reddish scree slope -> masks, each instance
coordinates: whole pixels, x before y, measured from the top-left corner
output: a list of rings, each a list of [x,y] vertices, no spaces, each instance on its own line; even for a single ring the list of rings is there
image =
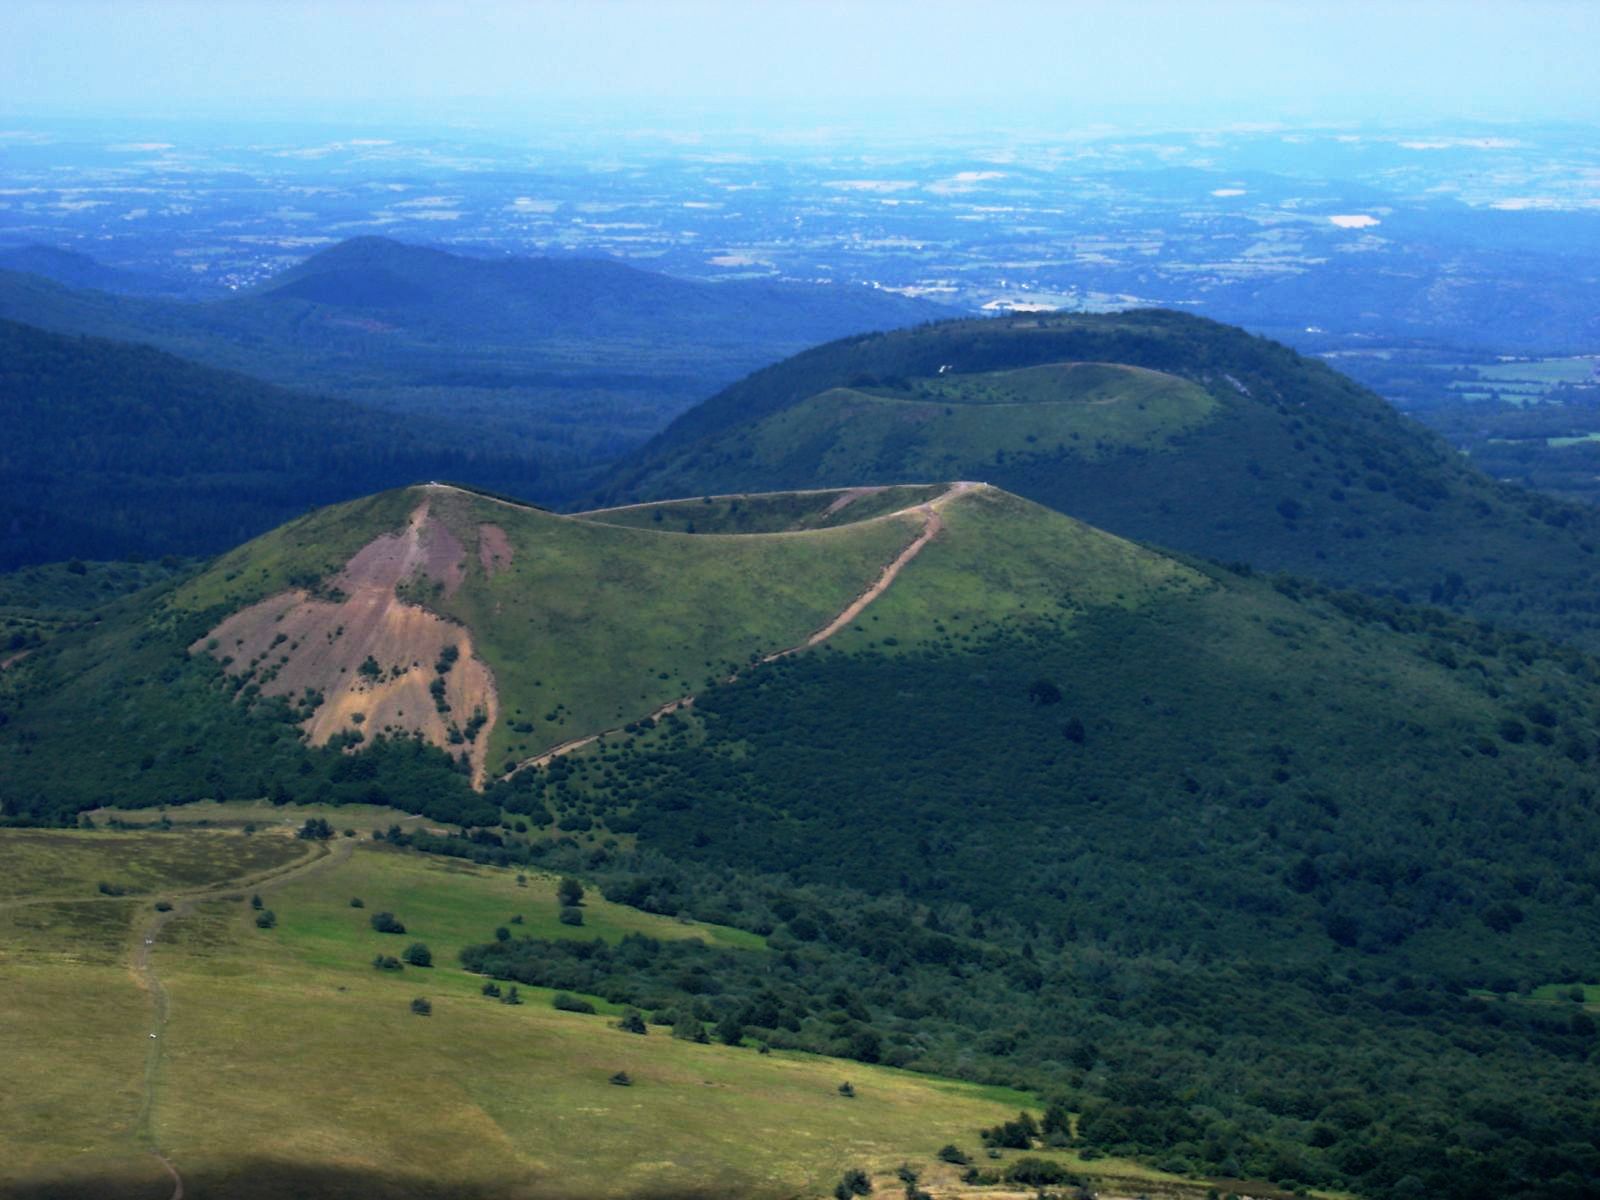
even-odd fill
[[[396,586],[421,577],[439,582],[452,594],[464,579],[466,549],[444,524],[430,516],[426,500],[413,511],[403,531],[377,537],[354,556],[330,584],[344,599],[322,599],[299,589],[270,597],[227,618],[191,649],[209,648],[218,658],[230,658],[229,673],[250,675],[264,694],[299,698],[310,688],[325,699],[302,727],[313,745],[324,745],[336,734],[355,729],[369,738],[380,732],[415,733],[454,754],[467,752],[475,785],[482,786],[489,733],[498,714],[493,672],[475,654],[469,631],[397,596]],[[454,645],[459,655],[444,674],[443,712],[430,691],[444,649]],[[510,548],[502,530],[484,539],[496,568],[508,561]],[[462,742],[462,734],[476,715],[483,718],[473,739]],[[377,664],[377,675],[361,668],[370,659]]]

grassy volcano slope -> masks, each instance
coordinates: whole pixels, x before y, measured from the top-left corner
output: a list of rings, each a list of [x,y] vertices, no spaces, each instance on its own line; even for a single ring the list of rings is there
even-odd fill
[[[445,487],[427,486],[332,510],[245,546],[178,591],[176,605],[193,610],[243,607],[261,599],[261,635],[284,630],[270,645],[216,626],[207,645],[268,693],[314,687],[335,711],[372,713],[390,677],[432,678],[439,637],[328,650],[341,637],[362,646],[364,603],[352,575],[331,570],[359,536],[385,534],[399,512],[423,513],[443,556],[397,588],[398,595],[460,625],[462,649],[488,664],[498,700],[487,712],[487,759],[472,747],[471,758],[491,776],[558,743],[629,724],[762,658],[802,643],[859,597],[924,529],[931,510],[952,517],[970,507],[1005,507],[1005,517],[978,531],[957,520],[917,554],[952,595],[966,595],[991,618],[1029,605],[1047,609],[1072,590],[1121,587],[1126,578],[1100,548],[1125,545],[1033,505],[1005,506],[991,489],[906,488],[877,493],[826,493],[683,505],[713,515],[712,524],[779,526],[773,533],[678,533],[666,519],[635,528],[548,513]],[[321,603],[323,633],[284,616],[276,592],[314,578],[330,594],[357,593],[339,606]],[[367,652],[381,671],[363,691],[371,703],[336,696]],[[307,675],[301,660],[343,653],[341,679]],[[1078,577],[1066,586],[1052,560],[1069,553]],[[450,718],[464,727],[471,711]]]
[[[1045,1081],[1082,1097],[1084,1139],[1101,1149],[1400,1198],[1415,1175],[1438,1195],[1578,1196],[1600,1182],[1592,1015],[1571,1007],[1519,1008],[1514,993],[1539,983],[1588,979],[1600,949],[1594,890],[1600,847],[1593,760],[1600,734],[1600,666],[1567,650],[1417,611],[1212,571],[1070,596],[1074,611],[985,610],[976,578],[969,597],[953,594],[920,558],[863,618],[823,649],[706,693],[691,712],[602,755],[586,751],[531,781],[531,796],[568,826],[634,834],[641,851],[718,870],[769,871],[824,891],[842,883],[919,907],[921,930],[883,945],[846,909],[791,904],[772,942],[845,956],[888,1061]],[[1005,955],[952,986],[946,958],[915,945],[954,932],[983,936]],[[1004,561],[1005,509],[1019,500],[953,507],[948,524]],[[1125,545],[1124,580],[1171,560]],[[1059,554],[1052,589],[1070,584],[1072,555]],[[1477,1136],[1516,1112],[1518,1134]],[[1489,1005],[1468,998],[1473,988],[1514,994]],[[1086,579],[1113,575],[1079,552]]]
[[[898,482],[930,477],[983,479],[1121,535],[1214,557],[1370,589],[1394,591],[1600,646],[1600,514],[1494,482],[1374,395],[1319,363],[1233,328],[1174,312],[1140,311],[1104,316],[1024,316],[951,322],[836,342],[757,373],[692,410],[615,469],[602,495],[605,503],[732,490]],[[1108,403],[1074,401],[1074,371],[1048,366],[1070,362],[1127,364],[1187,380],[1153,391],[1145,373],[1103,380]],[[980,401],[998,392],[1014,398],[1002,407]]]
[[[386,493],[312,513],[226,554],[181,586],[158,589],[108,607],[102,620],[48,644],[5,672],[0,741],[20,788],[26,779],[32,798],[8,802],[35,813],[112,803],[258,796],[284,789],[301,799],[375,769],[396,787],[405,764],[340,766],[336,754],[307,778],[297,778],[300,731],[313,730],[317,743],[373,740],[388,727],[425,732],[490,776],[555,744],[633,722],[762,657],[799,645],[858,598],[925,528],[922,512],[884,513],[846,525],[771,534],[694,536],[569,518],[440,485]],[[438,676],[446,683],[439,701],[470,697],[437,722],[428,692]],[[359,571],[389,551],[416,552],[414,565]],[[492,688],[456,689],[457,679],[478,671],[486,664]],[[817,522],[837,497],[813,496],[802,505]],[[407,784],[408,804],[426,805],[433,783],[418,793]],[[79,741],[90,728],[114,735]],[[465,662],[441,653],[453,642]]]
[[[412,480],[472,473],[487,486],[529,488],[540,478],[540,463],[421,417],[397,428],[393,421],[351,403],[304,395],[173,357],[145,346],[56,334],[0,320],[0,392],[7,418],[7,436],[0,448],[0,567],[70,558],[217,553],[306,509]]]
[[[791,474],[797,462],[809,462],[818,480],[942,477],[948,472],[989,475],[995,464],[1018,457],[1071,455],[1091,460],[1112,454],[1165,448],[1170,437],[1206,423],[1219,405],[1199,386],[1159,372],[1100,364],[1054,364],[974,375],[944,375],[896,387],[833,388],[767,418],[737,435],[730,449],[740,481]]]
[[[947,490],[948,485],[936,484],[784,493],[751,493],[647,503],[578,513],[577,517],[603,524],[686,533],[730,533],[735,534],[789,532],[845,525],[891,513],[932,500]]]
[[[558,923],[554,877],[535,873],[520,887],[515,873],[444,861],[343,842],[322,866],[286,883],[257,885],[277,925],[258,929],[245,887],[231,900],[213,898],[189,907],[182,897],[228,871],[247,875],[264,858],[296,859],[311,848],[280,833],[179,829],[166,832],[13,831],[6,845],[14,892],[0,908],[0,1039],[20,1088],[0,1111],[0,1190],[8,1196],[164,1197],[173,1190],[147,1146],[157,1145],[182,1175],[187,1197],[468,1197],[540,1200],[577,1196],[824,1196],[847,1167],[866,1168],[887,1188],[898,1163],[915,1163],[929,1183],[948,1184],[957,1172],[934,1157],[947,1141],[977,1152],[976,1131],[1034,1105],[1028,1095],[811,1056],[674,1040],[661,1025],[642,1038],[613,1028],[616,1006],[591,996],[599,1016],[552,1010],[549,990],[525,986],[523,1006],[496,1004],[459,965],[457,951],[505,924],[523,936],[616,946],[623,937],[704,941],[764,961],[760,940],[739,931],[681,921],[587,896],[583,928]],[[165,889],[183,907],[161,932],[149,960],[172,1005],[148,1093],[145,1069],[153,1010],[126,966],[154,915],[148,900],[97,898],[93,884],[54,877],[63,857],[84,865],[83,879],[125,873]],[[414,939],[431,947],[433,967],[375,971],[373,955],[397,955]],[[1176,1183],[1128,1164],[1101,1160],[1089,1168],[1130,1188]],[[387,909],[408,925],[403,938],[375,933],[367,916]],[[434,1006],[425,1019],[408,1011],[419,994]],[[618,1069],[632,1076],[631,1088],[607,1082]],[[857,1090],[853,1101],[836,1092],[847,1077]],[[136,1127],[147,1094],[148,1130]]]

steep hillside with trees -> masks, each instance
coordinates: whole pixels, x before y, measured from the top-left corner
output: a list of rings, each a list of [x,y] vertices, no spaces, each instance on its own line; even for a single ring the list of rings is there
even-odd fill
[[[476,258],[369,236],[334,245],[253,290],[219,300],[189,303],[69,288],[38,275],[0,269],[0,317],[61,332],[147,343],[201,363],[254,376],[283,387],[329,395],[411,418],[430,419],[442,446],[458,450],[491,438],[509,452],[562,464],[571,476],[542,475],[532,499],[562,500],[583,472],[640,444],[680,412],[742,375],[817,343],[862,330],[892,328],[943,314],[939,306],[868,288],[742,281],[714,284],[675,279],[603,259]],[[496,488],[495,479],[472,474],[469,483]]]
[[[51,561],[217,553],[312,507],[420,479],[471,475],[502,489],[527,491],[537,487],[543,468],[538,457],[511,453],[421,419],[402,425],[348,402],[304,395],[185,361],[149,347],[53,333],[0,320],[0,397],[4,398],[8,434],[0,445],[0,568]]]
[[[1595,646],[1600,645],[1600,514],[1494,481],[1373,394],[1319,362],[1234,328],[1174,312],[1142,311],[1101,316],[1035,315],[944,323],[835,342],[753,375],[692,410],[613,470],[597,503],[758,489],[901,483],[953,477],[985,480],[1124,536],[1214,558],[1437,604]]]

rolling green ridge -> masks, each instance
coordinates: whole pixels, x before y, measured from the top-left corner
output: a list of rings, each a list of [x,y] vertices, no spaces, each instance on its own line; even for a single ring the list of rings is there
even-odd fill
[[[1600,644],[1600,518],[1591,510],[1497,483],[1366,389],[1282,346],[1200,318],[1151,310],[1100,316],[1047,315],[950,322],[835,342],[756,373],[700,405],[616,466],[595,499],[602,504],[760,488],[809,488],[956,478],[984,480],[1124,536],[1189,552],[1428,602],[1594,647]]]
[[[312,507],[423,478],[474,476],[486,485],[533,491],[543,473],[539,454],[514,454],[425,417],[403,423],[351,403],[293,393],[246,377],[200,366],[144,346],[53,333],[0,320],[0,394],[5,403],[9,433],[0,451],[0,568],[66,559],[215,554]]]
[[[1580,651],[1435,611],[1187,560],[1128,542],[990,486],[884,492],[699,498],[617,513],[562,516],[438,485],[392,492],[314,513],[221,557],[204,573],[114,602],[93,627],[66,631],[0,677],[0,762],[7,819],[59,822],[101,802],[122,808],[206,798],[390,805],[460,830],[443,834],[396,825],[383,840],[488,865],[533,865],[584,875],[617,904],[735,927],[766,939],[771,959],[716,945],[597,950],[548,932],[503,946],[489,928],[460,950],[469,966],[507,982],[584,993],[675,1021],[735,1022],[773,1046],[1029,1089],[1080,1114],[1052,1137],[1073,1154],[1133,1156],[1181,1174],[1333,1188],[1386,1200],[1418,1195],[1580,1197],[1600,1182],[1596,1025],[1583,1000],[1553,1006],[1538,989],[1592,982],[1599,949],[1600,831],[1593,764],[1600,753],[1600,664]],[[295,587],[333,612],[364,554],[412,544],[420,566],[388,596],[413,624],[430,611],[451,622],[493,672],[500,697],[483,791],[471,789],[460,746],[369,734],[310,749],[296,726],[317,711],[311,698],[269,696],[274,663],[224,664],[205,640],[221,619]],[[825,625],[893,560],[900,565],[888,587],[816,647],[762,662]],[[500,778],[553,744],[604,731],[606,736]],[[309,649],[284,645],[285,671]],[[375,678],[408,668],[383,657]],[[647,717],[690,693],[692,706]]]
[[[941,485],[910,485],[828,492],[754,493],[638,504],[575,514],[583,519],[603,524],[686,533],[768,533],[797,531],[849,524],[929,501],[947,489]]]
[[[194,303],[76,290],[25,272],[0,270],[0,317],[56,331],[150,344],[206,365],[438,424],[428,432],[440,449],[479,451],[485,443],[574,472],[635,447],[679,412],[740,375],[818,342],[863,329],[892,327],[941,314],[939,307],[871,289],[757,282],[707,284],[666,277],[605,260],[468,257],[368,236],[331,246],[253,290],[226,299]],[[573,480],[545,471],[520,494],[561,499]],[[500,489],[505,475],[468,469],[467,482]]]
[[[175,294],[182,287],[164,279],[106,265],[85,254],[45,244],[32,244],[0,250],[0,269],[37,275],[70,287],[140,295]]]

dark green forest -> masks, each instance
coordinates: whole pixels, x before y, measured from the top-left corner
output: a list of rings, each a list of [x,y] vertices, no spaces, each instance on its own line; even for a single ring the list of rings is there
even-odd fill
[[[541,459],[463,438],[425,420],[403,423],[343,401],[303,395],[193,364],[151,348],[91,338],[58,335],[0,320],[0,390],[8,420],[0,457],[0,568],[72,558],[100,559],[215,554],[316,506],[423,479],[471,476],[505,490],[532,490],[542,475]]]

